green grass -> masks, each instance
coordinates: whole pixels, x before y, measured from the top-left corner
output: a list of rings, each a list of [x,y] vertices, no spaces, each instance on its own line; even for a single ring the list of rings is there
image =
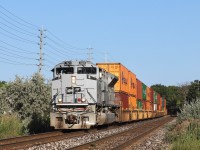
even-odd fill
[[[166,135],[166,141],[170,143],[171,143],[171,149],[174,150],[200,150],[200,120],[191,120],[189,121],[185,121],[181,123],[177,124],[176,125],[176,126],[172,128],[168,128],[168,132]]]
[[[23,135],[23,126],[22,122],[21,122],[19,117],[15,114],[7,115],[7,114],[5,115],[0,115],[0,139],[12,137]]]
[[[172,143],[172,150],[199,150],[200,148],[200,140],[196,138],[193,134],[187,134],[183,135],[175,141]]]

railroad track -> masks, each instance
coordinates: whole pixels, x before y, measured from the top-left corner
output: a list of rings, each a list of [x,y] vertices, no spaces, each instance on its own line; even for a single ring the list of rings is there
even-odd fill
[[[159,119],[150,121],[140,125],[140,126],[135,127],[130,130],[112,135],[90,142],[71,148],[73,150],[90,150],[101,149],[118,150],[122,150],[126,147],[127,147],[145,136],[155,130],[159,127],[174,119],[174,118],[167,116],[169,117],[164,117]]]
[[[92,133],[92,132],[101,131],[107,130],[112,128],[116,128],[116,126],[111,126],[106,128],[102,127],[96,128],[88,130],[82,130],[78,131],[72,130],[68,132],[56,131],[43,133],[30,135],[26,136],[17,137],[6,139],[4,139],[0,140],[0,150],[8,150],[13,149],[11,150],[20,149],[25,149],[30,147],[35,146],[52,142],[54,142],[66,139],[82,136]]]
[[[59,145],[61,144],[56,142],[61,141],[75,139],[77,142],[76,138],[80,138],[85,136],[86,140],[88,138],[87,136],[95,138],[99,134],[105,134],[106,133],[106,136],[102,138],[101,136],[95,140],[90,141],[92,142],[83,143],[77,146],[73,145],[73,142],[69,147],[65,146],[60,146],[65,148],[66,149],[82,149],[80,150],[87,149],[116,149],[116,145],[118,149],[122,149],[130,143],[132,144],[133,139],[135,141],[142,137],[156,128],[167,122],[172,119],[169,117],[164,117],[162,118],[145,121],[130,124],[126,125],[116,126],[111,126],[107,128],[98,128],[87,130],[88,131],[84,130],[74,132],[64,133],[60,131],[57,131],[39,134],[32,135],[13,138],[8,139],[0,140],[0,148],[1,150],[14,149],[26,149],[30,147],[36,147],[33,149],[38,149],[38,148],[43,149],[45,147],[44,145],[48,143],[52,143],[49,145],[54,145],[54,149],[55,148],[55,144]],[[119,129],[117,128],[126,128],[128,125],[128,131],[127,129],[122,132],[116,132],[116,134],[112,134],[108,136],[106,132],[112,132],[111,131],[112,129],[117,130]],[[40,146],[42,145],[44,146],[43,148]],[[67,142],[62,142],[65,143],[69,143]],[[126,142],[126,144],[123,143]]]
[[[87,133],[84,131],[73,132],[68,134],[69,133],[64,133],[61,131],[53,131],[55,132],[50,132],[37,134],[25,136],[17,137],[6,139],[0,140],[0,150],[15,149],[23,149],[37,145],[39,145],[55,141],[57,141],[72,137],[81,136]]]

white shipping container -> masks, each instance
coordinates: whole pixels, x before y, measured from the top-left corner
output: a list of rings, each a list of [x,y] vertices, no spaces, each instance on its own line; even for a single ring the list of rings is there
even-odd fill
[[[157,104],[154,104],[153,110],[156,111],[157,111]]]

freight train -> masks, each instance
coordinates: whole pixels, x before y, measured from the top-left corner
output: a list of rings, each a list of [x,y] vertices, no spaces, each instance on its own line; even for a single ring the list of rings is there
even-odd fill
[[[56,129],[88,129],[94,126],[109,124],[116,122],[127,122],[135,120],[140,120],[162,116],[166,115],[167,112],[166,107],[166,100],[135,77],[137,76],[120,63],[100,63],[94,64],[89,61],[63,61],[55,66],[52,70],[53,74],[52,85],[52,96],[50,118],[50,125]]]

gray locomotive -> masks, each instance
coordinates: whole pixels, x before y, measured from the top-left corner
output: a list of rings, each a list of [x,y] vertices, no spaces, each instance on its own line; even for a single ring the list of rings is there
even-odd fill
[[[118,79],[117,77],[105,71],[89,61],[63,61],[55,66],[52,70],[53,74],[52,85],[52,107],[50,115],[50,125],[56,129],[88,129],[96,125],[101,125],[108,124],[112,123],[116,121],[118,116],[119,105],[115,104],[115,99],[114,86]]]

